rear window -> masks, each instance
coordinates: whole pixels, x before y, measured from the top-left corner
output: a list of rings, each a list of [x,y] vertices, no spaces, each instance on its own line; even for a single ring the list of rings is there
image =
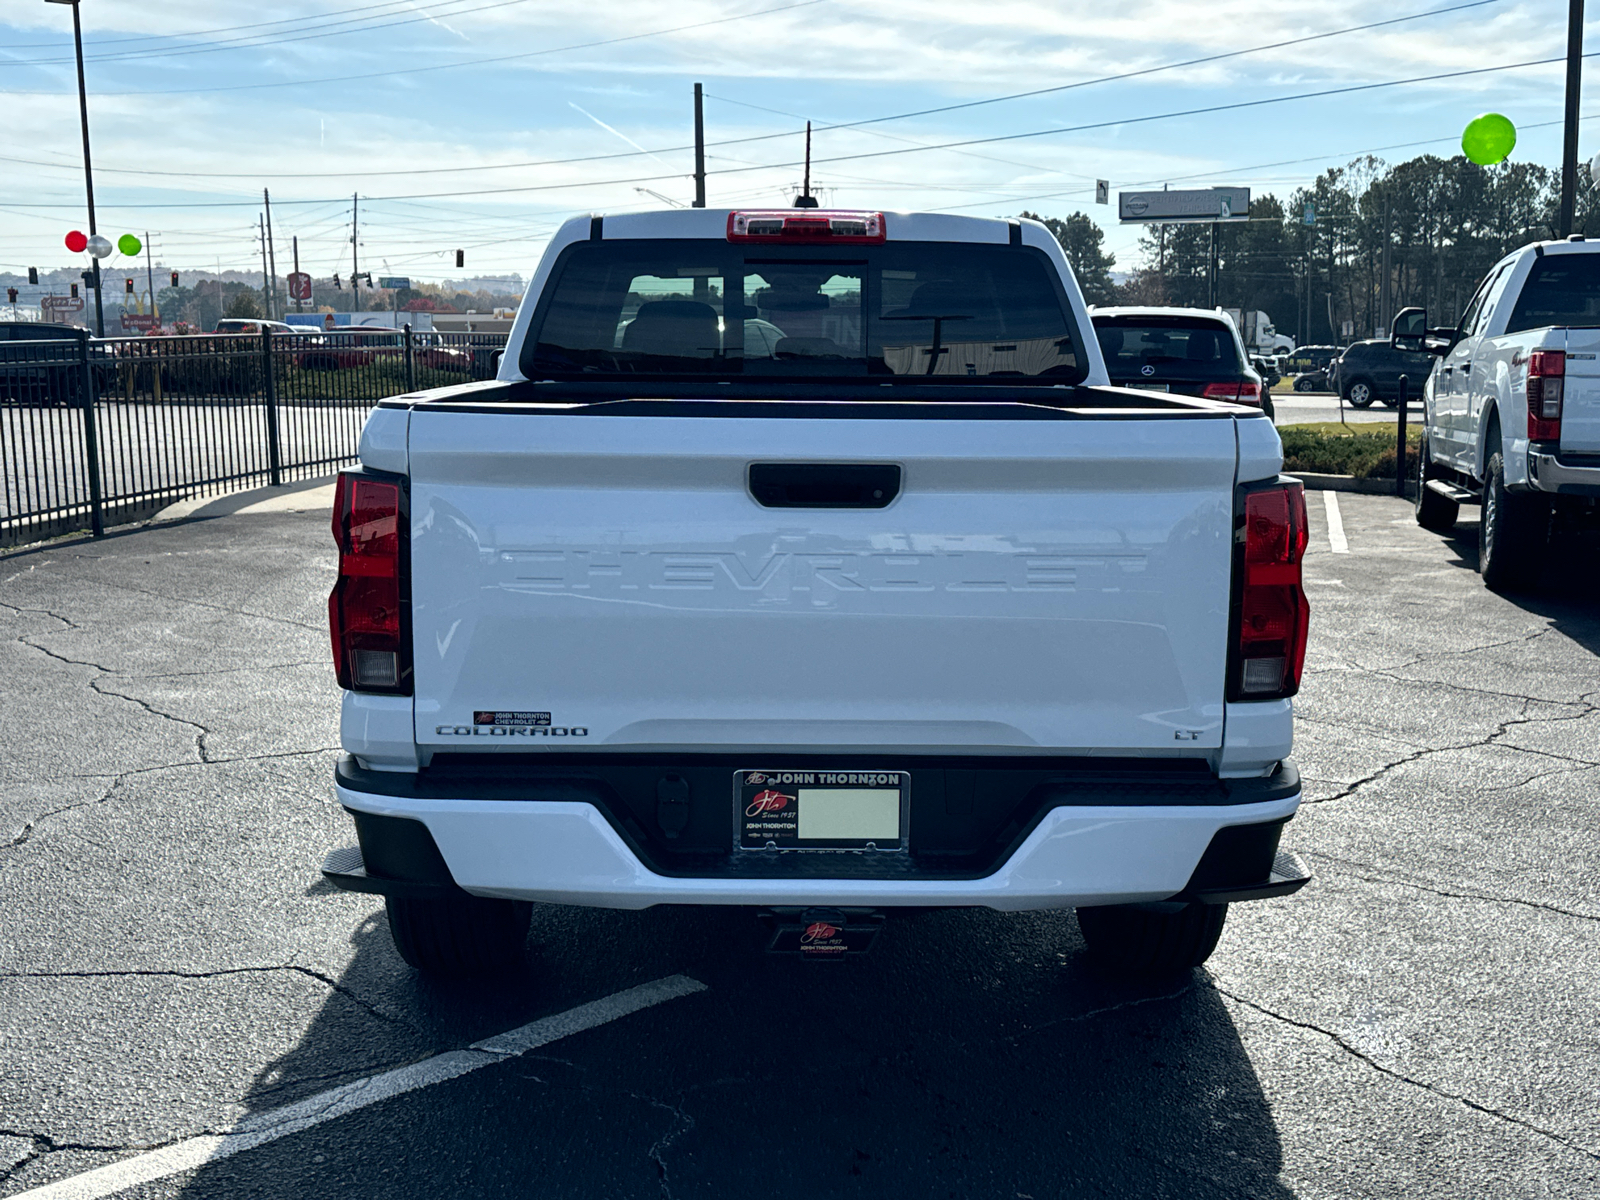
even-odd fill
[[[734,244],[702,240],[629,240],[580,244],[564,252],[530,331],[521,366],[528,378],[667,376],[821,381],[871,376],[924,383],[1003,378],[1008,382],[1076,383],[1087,369],[1055,272],[1043,254],[1027,248],[907,242],[845,247]]]
[[[1600,253],[1547,255],[1536,259],[1514,307],[1507,329],[1509,333],[1545,327],[1600,327]]]
[[[1224,322],[1184,316],[1128,315],[1093,318],[1096,333],[1112,382],[1173,378],[1198,380],[1235,378],[1243,372],[1231,330]]]

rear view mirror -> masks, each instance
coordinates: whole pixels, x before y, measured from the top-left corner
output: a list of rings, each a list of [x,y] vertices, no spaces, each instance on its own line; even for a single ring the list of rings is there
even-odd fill
[[[1390,343],[1392,348],[1399,351],[1420,352],[1424,350],[1424,342],[1427,332],[1427,316],[1425,308],[1415,307],[1401,309],[1392,322]]]

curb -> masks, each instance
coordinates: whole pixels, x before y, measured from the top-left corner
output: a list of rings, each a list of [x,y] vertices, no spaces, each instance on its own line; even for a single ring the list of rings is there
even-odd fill
[[[1395,481],[1391,479],[1377,479],[1357,478],[1349,475],[1327,474],[1293,471],[1285,471],[1289,475],[1302,481],[1307,489],[1395,496]],[[1407,480],[1406,496],[1410,497],[1414,491],[1411,481]]]
[[[248,490],[186,499],[167,506],[150,518],[150,523],[155,524],[195,518],[207,518],[237,514],[249,510],[254,513],[310,511],[328,506],[331,501],[328,491],[333,486],[335,474],[272,487],[260,487]]]

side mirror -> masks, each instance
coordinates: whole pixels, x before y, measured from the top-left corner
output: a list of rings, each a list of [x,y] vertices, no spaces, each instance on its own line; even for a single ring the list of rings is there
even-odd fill
[[[1391,347],[1397,351],[1422,352],[1427,332],[1426,309],[1418,307],[1408,307],[1400,311],[1395,317],[1391,327]]]

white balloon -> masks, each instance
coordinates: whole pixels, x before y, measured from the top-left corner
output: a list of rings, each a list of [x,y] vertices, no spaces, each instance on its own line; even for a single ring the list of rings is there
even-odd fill
[[[1600,154],[1598,154],[1588,161],[1588,165],[1592,181],[1600,182]]]
[[[87,250],[93,257],[103,258],[113,254],[113,245],[106,237],[97,234],[88,239]]]

